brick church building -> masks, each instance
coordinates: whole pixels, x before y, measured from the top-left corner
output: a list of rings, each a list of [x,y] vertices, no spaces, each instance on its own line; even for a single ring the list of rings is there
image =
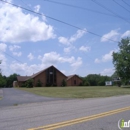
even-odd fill
[[[77,75],[73,75],[67,76],[60,71],[56,68],[53,66],[51,66],[37,73],[32,75],[33,76],[17,76],[17,83],[20,88],[22,85],[23,84],[30,79],[33,79],[33,86],[36,87],[37,87],[36,85],[39,80],[42,84],[42,86],[63,86],[63,80],[66,84],[66,86],[78,86],[82,84],[82,79]]]

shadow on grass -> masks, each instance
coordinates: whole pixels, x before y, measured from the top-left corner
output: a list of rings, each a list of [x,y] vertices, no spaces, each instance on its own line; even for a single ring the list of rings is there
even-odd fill
[[[121,88],[130,88],[130,86],[121,86]]]

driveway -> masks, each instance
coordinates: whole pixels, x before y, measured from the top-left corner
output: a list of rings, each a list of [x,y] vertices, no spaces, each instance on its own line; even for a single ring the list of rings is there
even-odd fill
[[[13,106],[19,104],[32,103],[41,102],[54,101],[59,100],[63,100],[63,98],[56,98],[46,97],[40,96],[33,94],[20,90],[13,88],[2,88],[4,89],[0,89],[0,96],[3,97],[1,101],[0,99],[0,107],[7,106]]]

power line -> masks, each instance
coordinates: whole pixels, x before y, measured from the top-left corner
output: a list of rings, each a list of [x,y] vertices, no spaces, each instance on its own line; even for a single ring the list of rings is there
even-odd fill
[[[5,3],[7,3],[14,6],[25,10],[33,13],[39,15],[44,16],[48,18],[61,23],[72,27],[78,29],[89,33],[96,36],[105,38],[106,39],[110,41],[117,42],[115,43],[119,42],[111,39],[109,39],[93,32],[86,30],[85,30],[81,28],[66,22],[60,20],[46,15],[40,14],[42,13],[36,12],[34,11],[23,7],[9,2],[2,0],[0,0],[1,1]]]
[[[12,58],[21,63],[23,63],[23,62],[15,58],[9,54],[5,52],[4,51],[5,54]]]
[[[130,11],[126,8],[114,0],[113,0],[115,3],[124,9],[130,13]]]
[[[126,1],[122,0],[126,5],[130,6],[130,3],[129,5]]]
[[[130,22],[125,19],[111,10],[100,3],[94,0],[90,0],[92,1],[106,10],[110,12],[119,18],[125,21],[130,24]]]
[[[58,2],[51,0],[44,0],[44,1],[53,3],[66,6],[76,8],[83,10],[85,10],[97,13],[110,16],[115,17],[117,16],[110,14],[98,11],[90,9],[83,7],[70,4],[62,3],[63,2]]]

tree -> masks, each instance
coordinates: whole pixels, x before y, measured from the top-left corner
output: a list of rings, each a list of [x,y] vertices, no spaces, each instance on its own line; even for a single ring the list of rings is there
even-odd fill
[[[117,74],[121,79],[123,82],[128,82],[130,79],[130,37],[128,38],[123,39],[118,43],[119,49],[119,51],[118,52],[114,52],[113,55],[113,63]]]
[[[13,87],[13,81],[17,81],[17,76],[19,75],[15,73],[6,78],[7,83],[6,86],[9,87]]]
[[[0,73],[0,88],[3,87],[7,86],[6,85],[6,80]]]

